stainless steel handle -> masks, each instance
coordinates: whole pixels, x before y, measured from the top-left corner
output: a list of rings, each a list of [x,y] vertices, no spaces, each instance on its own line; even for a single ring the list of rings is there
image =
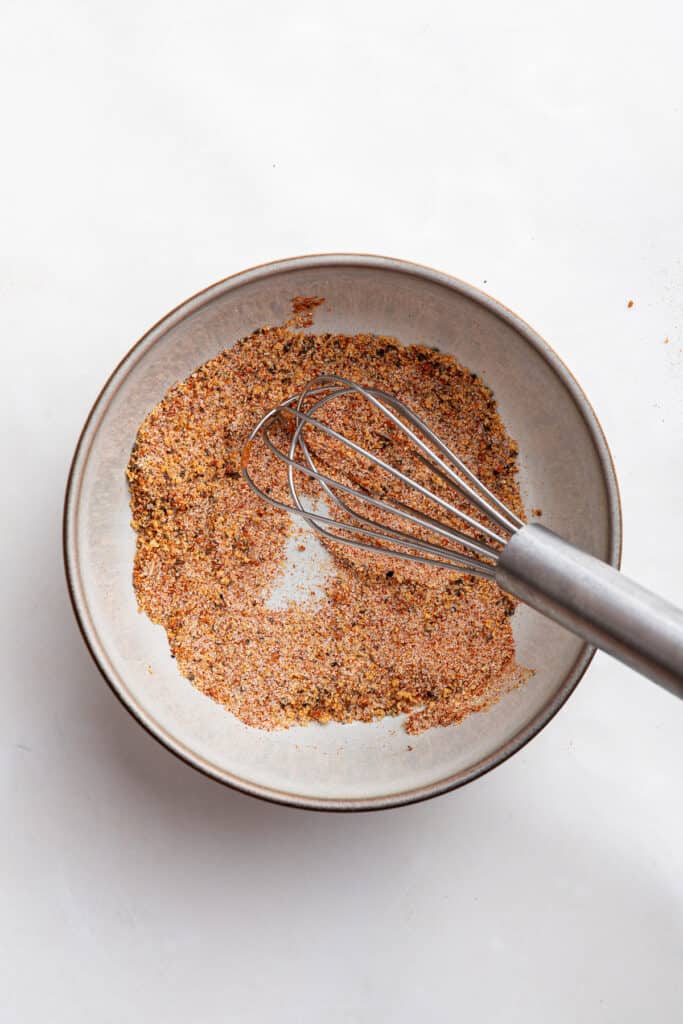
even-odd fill
[[[510,540],[497,563],[496,580],[502,589],[623,662],[683,699],[683,611],[632,581],[607,564],[578,549],[537,523],[523,526]]]

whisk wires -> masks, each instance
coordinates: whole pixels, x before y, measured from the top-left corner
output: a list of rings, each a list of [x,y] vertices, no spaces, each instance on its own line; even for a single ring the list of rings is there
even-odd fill
[[[242,453],[241,473],[254,492],[275,507],[303,517],[323,538],[382,554],[493,579],[498,556],[508,539],[523,523],[470,470],[416,414],[394,396],[335,375],[321,375],[262,417],[253,429]],[[379,455],[338,431],[319,416],[333,402],[355,395],[366,401],[409,441],[413,457],[433,475],[453,488],[460,500],[456,504]],[[420,496],[422,506],[433,505],[439,518],[382,489],[378,497],[346,475],[346,481],[329,476],[314,454],[310,440],[316,430],[345,449],[351,460],[354,456]],[[248,471],[251,447],[260,440],[285,467],[290,502],[278,500],[260,486]],[[316,502],[300,488],[304,478],[317,483],[322,501]],[[274,439],[274,427],[284,425],[289,428]],[[485,524],[471,512],[478,512],[489,521]]]

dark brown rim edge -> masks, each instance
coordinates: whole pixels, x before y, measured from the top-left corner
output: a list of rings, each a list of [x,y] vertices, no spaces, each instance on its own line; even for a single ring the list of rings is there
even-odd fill
[[[369,811],[393,808],[430,799],[460,787],[484,775],[519,751],[551,721],[573,692],[586,671],[596,650],[585,644],[559,692],[512,741],[462,775],[411,790],[394,797],[362,798],[344,800],[298,797],[285,792],[254,784],[220,771],[180,743],[157,724],[117,682],[114,672],[108,669],[105,649],[98,643],[80,587],[75,542],[80,482],[93,437],[123,374],[155,343],[157,336],[178,321],[195,312],[216,295],[231,290],[245,282],[303,267],[312,269],[337,265],[392,270],[417,276],[463,294],[491,311],[512,326],[558,374],[569,391],[589,431],[599,456],[608,498],[609,522],[609,562],[618,568],[621,560],[622,530],[621,502],[613,459],[602,428],[593,408],[572,373],[551,346],[524,321],[498,300],[457,278],[424,265],[400,259],[369,254],[314,254],[263,263],[229,276],[199,292],[177,306],[150,328],[122,358],[101,389],[82,428],[68,474],[64,504],[62,540],[66,579],[71,602],[82,637],[99,671],[119,701],[146,731],[178,758],[214,780],[246,794],[269,802],[303,809],[334,812]]]

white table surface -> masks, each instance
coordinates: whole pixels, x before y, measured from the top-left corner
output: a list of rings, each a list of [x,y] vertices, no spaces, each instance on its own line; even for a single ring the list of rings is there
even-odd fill
[[[134,723],[104,685],[83,646],[68,603],[61,565],[61,505],[68,464],[83,420],[105,376],[150,324],[197,289],[257,262],[314,251],[370,251],[423,261],[483,287],[521,314],[550,341],[584,385],[612,445],[623,495],[626,571],[683,603],[683,84],[680,6],[669,1],[629,2],[330,3],[130,2],[5,3],[0,48],[2,115],[0,285],[3,477],[0,919],[0,1021],[35,1024],[418,1021],[679,1022],[683,1015],[683,704],[601,655],[559,717],[514,759],[466,789],[418,806],[370,815],[333,816],[273,807],[222,788],[175,760]]]

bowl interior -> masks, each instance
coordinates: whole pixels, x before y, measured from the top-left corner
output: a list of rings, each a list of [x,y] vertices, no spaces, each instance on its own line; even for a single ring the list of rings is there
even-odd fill
[[[129,496],[124,472],[138,425],[171,385],[256,327],[286,320],[294,295],[314,295],[326,298],[316,317],[315,330],[393,334],[404,343],[421,342],[452,353],[492,387],[507,429],[520,444],[521,484],[526,507],[543,509],[543,523],[591,553],[615,564],[618,560],[620,529],[616,483],[601,432],[585,399],[558,359],[530,329],[490,299],[449,277],[396,261],[372,258],[322,257],[273,264],[229,279],[190,300],[155,327],[125,359],[102,393],[82,437],[73,468],[66,509],[66,558],[73,598],[86,639],[103,672],[127,706],[164,743],[203,771],[248,791],[293,803],[330,808],[387,806],[438,792],[476,776],[514,751],[546,722],[577,682],[591,655],[588,646],[527,608],[518,608],[513,620],[519,662],[535,670],[533,679],[487,712],[472,716],[460,725],[408,738],[396,718],[370,724],[312,726],[268,734],[250,729],[194,689],[179,673],[169,653],[164,630],[138,613],[130,579],[136,537],[130,527]]]

